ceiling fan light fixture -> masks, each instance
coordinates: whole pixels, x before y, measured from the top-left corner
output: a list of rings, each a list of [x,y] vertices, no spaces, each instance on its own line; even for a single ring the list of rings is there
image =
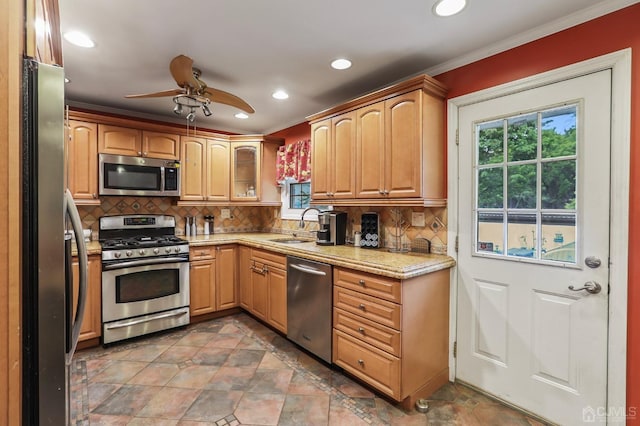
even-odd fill
[[[234,116],[239,119],[247,119],[249,117],[248,114],[247,114],[243,112],[238,112],[240,113],[236,113]]]
[[[173,111],[176,115],[181,115],[182,113],[182,105],[178,103],[177,102],[174,108]]]
[[[195,114],[193,109],[192,108],[188,115],[187,113],[187,115],[186,118],[188,122],[194,122],[195,120]]]
[[[452,16],[461,12],[465,8],[467,4],[467,0],[439,0],[433,5],[432,11],[436,16],[445,17]]]
[[[64,38],[69,42],[74,45],[81,47],[87,48],[91,48],[95,46],[94,41],[86,34],[79,31],[69,31],[64,33]]]
[[[272,97],[276,99],[281,100],[288,99],[289,97],[289,95],[283,90],[278,90],[274,92],[273,91]]]
[[[344,70],[349,68],[352,66],[352,62],[349,60],[344,58],[340,58],[331,62],[331,67],[337,70]]]
[[[208,117],[212,115],[212,113],[208,106],[209,105],[203,104],[202,106],[202,110],[204,114],[204,115]]]

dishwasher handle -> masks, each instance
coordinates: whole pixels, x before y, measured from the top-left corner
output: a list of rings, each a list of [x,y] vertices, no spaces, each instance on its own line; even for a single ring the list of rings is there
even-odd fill
[[[311,267],[299,264],[289,264],[290,267],[304,273],[321,276],[326,276],[326,273],[324,272]]]

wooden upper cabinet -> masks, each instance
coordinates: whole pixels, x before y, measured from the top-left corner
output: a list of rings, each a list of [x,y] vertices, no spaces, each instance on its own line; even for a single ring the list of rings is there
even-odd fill
[[[213,200],[222,201],[229,200],[229,188],[230,149],[229,142],[218,140],[208,140],[206,147],[206,179],[205,200]]]
[[[206,164],[206,156],[207,140],[203,138],[193,137],[181,137],[181,157],[182,161],[181,168],[181,200],[205,200]]]
[[[357,185],[356,194],[358,198],[376,198],[383,197],[384,177],[384,162],[385,150],[384,127],[384,102],[379,102],[374,104],[364,107],[356,111],[356,187]]]
[[[70,120],[68,124],[67,166],[67,186],[70,190],[77,204],[100,204],[98,196],[98,160],[97,155],[98,149],[97,124],[74,120]]]
[[[62,41],[60,26],[59,9],[57,0],[37,0],[24,3],[30,6],[26,8],[27,17],[26,22],[26,44],[25,48],[27,56],[36,58],[38,62],[46,64],[63,66]]]
[[[422,184],[421,180],[424,156],[423,155],[421,100],[421,91],[414,91],[385,101],[385,121],[384,184],[383,188],[384,195],[393,198],[420,197],[422,193]],[[424,167],[431,166],[425,162]]]
[[[355,112],[348,112],[332,119],[332,168],[330,194],[330,198],[354,198],[355,194],[355,147],[356,137]]]
[[[444,160],[444,99],[447,89],[428,75],[421,75],[346,103],[308,118],[312,125],[313,161],[313,201],[331,199],[338,205],[371,205],[371,200],[377,205],[445,206],[446,202]],[[349,152],[355,152],[354,172],[349,169]],[[348,139],[356,142],[354,151],[348,151]],[[355,179],[354,190],[349,189]]]
[[[103,153],[119,155],[134,156],[142,156],[142,134],[141,130],[104,124],[98,124],[98,147],[99,153]]]
[[[260,142],[231,142],[231,190],[230,199],[237,201],[254,201],[260,200],[262,163],[261,155],[262,151]]]
[[[312,175],[311,186],[312,198],[317,200],[322,199],[328,199],[330,190],[330,179],[331,137],[331,120],[329,119],[312,124],[311,128],[312,148]]]
[[[176,134],[147,131],[142,130],[142,155],[146,157],[176,160],[180,158],[180,137]]]
[[[324,121],[316,123],[312,126],[312,169],[313,177],[311,181],[313,199],[355,198],[355,144],[356,126],[353,111]]]
[[[99,152],[110,154],[178,160],[180,152],[180,138],[177,134],[149,131],[104,124],[99,124]]]

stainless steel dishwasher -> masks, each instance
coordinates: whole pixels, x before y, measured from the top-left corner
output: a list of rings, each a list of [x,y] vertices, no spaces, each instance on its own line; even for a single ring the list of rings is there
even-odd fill
[[[287,256],[287,337],[291,340],[327,362],[331,364],[332,350],[332,269],[331,265],[308,260],[292,256]]]

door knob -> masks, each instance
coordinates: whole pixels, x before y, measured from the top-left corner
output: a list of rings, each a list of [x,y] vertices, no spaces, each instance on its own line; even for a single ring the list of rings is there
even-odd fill
[[[574,291],[578,291],[585,290],[591,294],[596,294],[600,292],[601,292],[602,288],[600,284],[594,281],[589,281],[584,284],[584,286],[580,288],[576,288],[575,289],[573,285],[568,286],[569,290]]]
[[[598,258],[594,256],[587,256],[589,257],[585,258],[585,263],[588,267],[593,269],[598,267],[601,266],[601,260]]]

